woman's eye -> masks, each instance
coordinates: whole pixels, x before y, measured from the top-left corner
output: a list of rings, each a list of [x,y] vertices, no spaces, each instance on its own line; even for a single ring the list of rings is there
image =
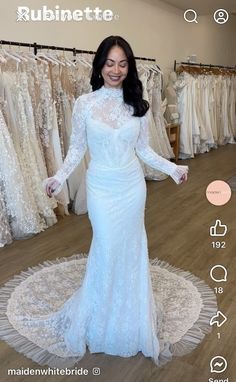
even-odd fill
[[[114,63],[108,62],[107,61],[106,66],[110,68],[114,66]],[[121,68],[126,68],[127,67],[127,63],[124,63],[119,65]]]

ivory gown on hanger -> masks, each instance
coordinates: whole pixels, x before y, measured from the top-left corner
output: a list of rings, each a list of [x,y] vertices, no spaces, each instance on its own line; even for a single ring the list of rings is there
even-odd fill
[[[14,312],[19,308],[19,301],[8,301],[7,316],[12,325],[32,344],[22,345],[20,351],[34,360],[42,364],[66,366],[72,365],[85,355],[87,344],[91,353],[101,352],[126,357],[132,356],[141,351],[144,355],[153,359],[157,365],[162,360],[170,360],[172,355],[168,343],[160,345],[157,333],[162,310],[154,300],[150,274],[146,232],[144,224],[144,214],[146,195],[146,186],[142,169],[136,154],[147,164],[170,175],[178,183],[182,175],[187,172],[187,166],[178,166],[159,156],[148,146],[148,134],[147,117],[134,117],[132,108],[123,102],[123,90],[103,87],[98,90],[80,97],[76,101],[72,118],[73,126],[69,151],[62,167],[54,177],[62,184],[55,192],[59,193],[62,185],[83,158],[88,146],[91,158],[86,175],[88,214],[92,225],[93,235],[82,286],[74,292],[56,312],[49,314],[50,301],[39,303],[39,291],[34,304],[36,315],[31,317],[27,310],[27,303],[22,301],[25,313],[15,318]],[[35,288],[31,281],[30,293]],[[46,278],[50,278],[50,270]],[[37,350],[32,345],[38,346]]]

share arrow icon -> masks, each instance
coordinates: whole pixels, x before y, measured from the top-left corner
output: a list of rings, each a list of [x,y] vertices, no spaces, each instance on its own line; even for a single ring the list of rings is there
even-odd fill
[[[212,327],[215,323],[217,326],[217,327],[221,327],[227,320],[227,318],[221,311],[217,311],[217,314],[211,318],[210,324]]]

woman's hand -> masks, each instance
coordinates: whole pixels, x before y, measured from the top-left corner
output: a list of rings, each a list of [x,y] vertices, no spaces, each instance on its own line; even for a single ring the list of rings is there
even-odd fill
[[[52,197],[54,192],[60,185],[60,183],[56,180],[53,178],[49,178],[48,182],[47,182],[45,187],[47,195],[50,197]]]
[[[189,169],[188,166],[184,165],[176,165],[174,172],[171,175],[171,176],[177,185],[181,184],[187,181],[188,177],[188,173]]]
[[[187,181],[188,177],[188,176],[187,172],[186,174],[183,174],[180,179],[180,183],[178,184],[181,184]]]

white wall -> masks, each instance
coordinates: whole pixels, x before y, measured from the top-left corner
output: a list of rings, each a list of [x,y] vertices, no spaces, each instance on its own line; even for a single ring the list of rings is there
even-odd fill
[[[195,53],[201,62],[206,63],[228,65],[236,65],[235,37],[236,33],[236,16],[231,16],[229,22],[223,25],[216,24],[211,16],[200,16],[198,24],[185,22],[181,11],[158,0],[82,0],[78,1],[72,0],[45,1],[37,0],[20,1],[16,0],[1,2],[0,17],[0,39],[30,42],[35,41],[39,43],[72,47],[90,50],[95,50],[103,38],[111,34],[119,34],[128,40],[133,48],[135,55],[156,58],[158,63],[165,72],[172,69],[174,60],[185,60],[188,55]],[[110,22],[85,21],[77,22],[16,22],[16,7],[26,5],[34,9],[40,9],[44,4],[53,9],[59,4],[60,9],[84,9],[87,5],[94,9],[97,5],[102,9],[111,9],[114,13],[119,15],[119,20]]]

